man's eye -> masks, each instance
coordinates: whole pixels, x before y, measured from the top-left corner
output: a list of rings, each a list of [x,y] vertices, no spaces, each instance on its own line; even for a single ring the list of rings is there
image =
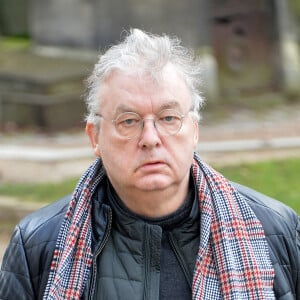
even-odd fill
[[[175,117],[171,115],[167,116],[166,115],[163,119],[163,121],[168,122],[174,121]]]
[[[132,126],[136,125],[139,121],[138,119],[130,118],[129,119],[125,119],[120,122],[120,125],[125,126]]]
[[[172,123],[177,122],[178,118],[179,119],[177,116],[173,115],[165,115],[167,116],[162,116],[159,120],[159,122],[164,123]]]

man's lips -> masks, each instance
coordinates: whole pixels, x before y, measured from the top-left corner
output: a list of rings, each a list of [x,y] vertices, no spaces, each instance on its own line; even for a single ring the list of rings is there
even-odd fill
[[[144,170],[153,171],[161,169],[161,168],[166,166],[166,163],[163,161],[147,161],[149,162],[142,163],[139,168],[139,169]]]

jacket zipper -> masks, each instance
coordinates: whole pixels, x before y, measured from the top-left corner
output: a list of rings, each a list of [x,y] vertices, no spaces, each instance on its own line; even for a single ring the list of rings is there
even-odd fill
[[[89,296],[88,299],[92,300],[93,294],[94,294],[95,284],[97,274],[96,261],[98,256],[102,251],[104,248],[106,244],[111,231],[112,219],[112,212],[110,209],[109,214],[109,218],[108,227],[105,234],[103,241],[99,247],[95,252],[93,259],[93,263],[92,268],[93,268],[93,272],[91,280],[91,284],[89,292]]]
[[[145,300],[149,299],[149,295],[150,279],[149,272],[150,274],[150,258],[149,251],[151,242],[150,241],[150,229],[148,225],[146,225],[145,232],[145,280],[144,291],[144,295],[143,299]]]
[[[190,282],[190,275],[183,258],[178,250],[177,246],[175,242],[172,234],[170,233],[172,232],[169,232],[167,233],[170,244],[173,250],[181,268],[182,269],[187,281],[190,288],[192,291],[192,282]]]

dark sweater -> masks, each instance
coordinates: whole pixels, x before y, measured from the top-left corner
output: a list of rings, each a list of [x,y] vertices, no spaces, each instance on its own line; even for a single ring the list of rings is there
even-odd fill
[[[134,219],[138,222],[144,222],[152,226],[158,226],[161,228],[160,265],[159,294],[159,299],[191,299],[192,276],[199,244],[199,212],[198,203],[195,198],[194,184],[191,180],[190,187],[190,191],[182,206],[178,210],[171,214],[160,218],[149,218],[137,215],[132,212],[125,206],[111,186],[109,188],[108,193],[109,203],[113,210],[113,215],[117,223],[119,221],[118,214],[126,215],[130,219]],[[188,239],[187,248],[181,245],[183,236],[182,231],[189,230],[190,234]]]

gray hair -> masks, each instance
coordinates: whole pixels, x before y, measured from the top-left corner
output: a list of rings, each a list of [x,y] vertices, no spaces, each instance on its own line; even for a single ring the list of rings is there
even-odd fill
[[[198,122],[200,119],[200,110],[204,101],[199,89],[201,81],[201,74],[202,68],[200,63],[195,57],[192,51],[181,45],[181,41],[175,37],[170,37],[166,35],[158,36],[150,34],[138,29],[131,29],[125,38],[123,42],[113,46],[102,55],[99,56],[99,60],[95,65],[94,69],[91,75],[87,80],[87,88],[86,101],[88,113],[86,120],[95,125],[99,125],[99,119],[96,115],[100,113],[100,106],[99,91],[102,83],[113,71],[118,70],[126,73],[135,72],[138,74],[149,74],[154,79],[158,80],[161,75],[163,68],[169,63],[175,66],[184,79],[191,93],[191,97],[193,106],[193,116]]]

